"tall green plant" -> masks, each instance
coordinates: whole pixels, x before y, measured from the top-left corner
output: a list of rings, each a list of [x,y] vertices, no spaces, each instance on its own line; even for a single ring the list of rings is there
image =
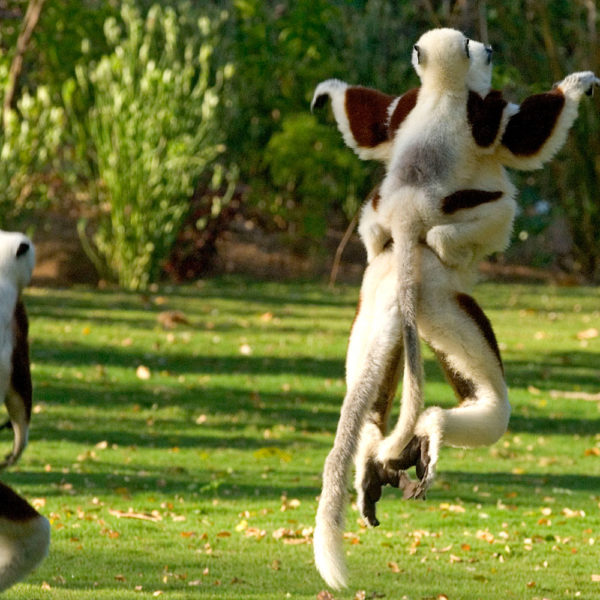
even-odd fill
[[[224,150],[216,110],[220,83],[228,73],[225,67],[211,74],[212,28],[209,18],[201,18],[192,29],[184,27],[184,19],[173,8],[154,5],[144,19],[131,2],[124,2],[121,11],[122,26],[112,17],[105,22],[104,32],[112,52],[96,64],[77,68],[76,77],[79,88],[88,95],[90,107],[83,119],[83,126],[91,144],[92,170],[97,172],[100,184],[94,187],[94,199],[98,213],[88,249],[100,271],[131,289],[143,289],[159,277],[162,262],[170,251],[188,209],[189,199],[200,176],[212,174],[217,157]]]
[[[39,87],[35,93],[24,92],[17,104],[17,110],[11,110],[7,117],[4,127],[0,127],[0,187],[3,191],[0,195],[0,227],[18,227],[22,218],[46,202],[45,185],[43,176],[54,160],[61,140],[64,123],[64,111],[52,103],[46,87]]]

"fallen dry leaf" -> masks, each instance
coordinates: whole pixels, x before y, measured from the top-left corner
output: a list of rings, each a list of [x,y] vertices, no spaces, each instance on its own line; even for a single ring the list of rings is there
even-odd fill
[[[141,513],[133,511],[133,509],[129,509],[128,511],[122,511],[114,509],[109,509],[109,514],[110,514],[119,518],[127,518],[157,522],[162,520],[162,517],[156,510],[151,513]]]
[[[600,331],[596,328],[592,328],[584,330],[583,330],[577,333],[577,339],[582,340],[587,340],[596,338],[600,336]]]
[[[591,581],[596,583],[600,583],[600,574],[592,574],[591,577]]]
[[[559,398],[578,400],[591,401],[593,402],[600,401],[600,393],[592,393],[576,391],[572,391],[550,390],[550,397],[554,399],[561,399]]]
[[[136,370],[136,375],[139,379],[143,380],[147,380],[150,379],[151,375],[149,368],[143,365],[140,365]]]
[[[190,323],[186,316],[180,311],[170,310],[172,311],[165,311],[158,314],[157,319],[158,323],[165,329],[171,329],[175,328],[179,324],[185,325],[189,325]]]
[[[271,569],[276,571],[280,570],[281,566],[281,561],[277,559],[274,559],[270,565],[270,567]]]
[[[317,600],[334,600],[334,597],[329,591],[325,590],[321,590],[317,595]]]
[[[390,561],[387,566],[388,566],[393,573],[401,573],[402,571],[397,563],[395,562]]]

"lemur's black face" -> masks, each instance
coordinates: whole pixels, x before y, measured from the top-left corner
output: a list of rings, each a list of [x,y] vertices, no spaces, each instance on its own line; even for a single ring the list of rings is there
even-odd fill
[[[492,60],[493,50],[491,46],[490,45],[486,45],[485,50],[487,54],[487,63],[488,65],[491,64]]]

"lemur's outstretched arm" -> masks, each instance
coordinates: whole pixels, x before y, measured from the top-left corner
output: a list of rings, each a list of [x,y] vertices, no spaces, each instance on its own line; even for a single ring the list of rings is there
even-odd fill
[[[549,92],[530,96],[518,107],[518,111],[508,121],[498,151],[498,160],[507,167],[523,170],[532,170],[540,168],[553,157],[564,144],[569,130],[576,119],[580,100],[584,94],[590,95],[594,87],[600,85],[600,80],[590,71],[571,73],[561,81]]]
[[[346,144],[355,151],[359,157],[366,160],[373,159],[387,162],[391,150],[391,143],[395,132],[406,116],[415,106],[418,94],[418,88],[413,89],[400,96],[392,96],[371,88],[360,86],[352,86],[340,80],[330,79],[320,83],[315,90],[310,109],[321,108],[331,97],[333,113],[339,130]]]

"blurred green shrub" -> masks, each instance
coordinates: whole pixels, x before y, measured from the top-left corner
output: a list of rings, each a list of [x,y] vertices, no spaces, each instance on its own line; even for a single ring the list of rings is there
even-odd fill
[[[351,151],[340,143],[340,137],[336,129],[327,125],[319,124],[314,116],[309,114],[291,115],[282,122],[282,130],[272,136],[265,151],[264,158],[277,192],[271,199],[270,212],[286,222],[294,222],[298,229],[295,233],[315,240],[322,239],[332,212],[341,209],[350,220],[360,205],[361,198],[357,194],[365,178],[365,170]]]
[[[233,73],[228,65],[211,73],[212,39],[213,25],[207,17],[199,19],[193,28],[186,23],[184,13],[170,7],[152,6],[144,19],[132,2],[123,2],[120,15],[122,24],[114,18],[107,19],[104,26],[106,39],[112,51],[97,62],[77,67],[75,81],[65,87],[64,97],[72,115],[79,118],[79,141],[87,153],[91,175],[97,174],[98,184],[91,186],[92,200],[98,213],[92,227],[80,226],[86,248],[101,274],[130,289],[143,289],[159,278],[162,263],[171,250],[189,206],[189,199],[199,178],[203,176],[210,180],[215,172],[217,158],[225,149],[216,110],[221,82]]]
[[[0,186],[2,190],[0,197],[0,227],[20,227],[24,218],[33,211],[42,208],[47,202],[45,175],[53,164],[61,141],[64,124],[64,110],[52,104],[47,88],[39,87],[34,95],[24,92],[17,103],[17,109],[10,111],[6,120],[6,128],[0,127]],[[5,79],[4,65],[0,65],[0,79]]]

